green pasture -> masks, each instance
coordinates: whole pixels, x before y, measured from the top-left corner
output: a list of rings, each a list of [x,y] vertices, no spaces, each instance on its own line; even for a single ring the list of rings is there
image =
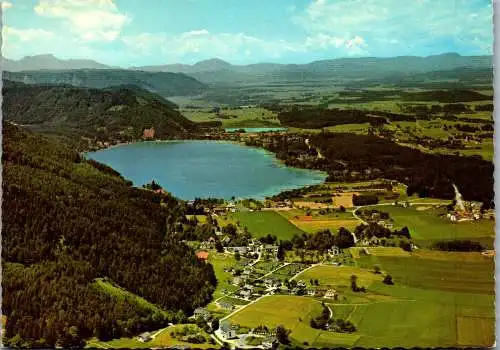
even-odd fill
[[[231,213],[230,216],[233,221],[239,221],[241,227],[247,227],[252,236],[257,238],[265,236],[269,234],[277,236],[278,240],[289,240],[296,234],[301,235],[303,232],[279,214],[273,211],[256,211],[252,212],[241,212]]]

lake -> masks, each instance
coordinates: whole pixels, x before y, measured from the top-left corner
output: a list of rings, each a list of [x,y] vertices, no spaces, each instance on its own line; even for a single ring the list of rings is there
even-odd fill
[[[212,197],[228,199],[232,197],[262,199],[267,196],[271,196],[288,189],[293,189],[315,184],[323,183],[326,177],[326,173],[318,171],[286,167],[277,160],[272,153],[262,150],[228,142],[212,141],[168,141],[142,142],[131,144],[126,144],[111,148],[87,153],[85,157],[109,165],[139,187],[154,180],[161,185],[165,190],[182,199],[189,200],[199,197],[203,198]]]

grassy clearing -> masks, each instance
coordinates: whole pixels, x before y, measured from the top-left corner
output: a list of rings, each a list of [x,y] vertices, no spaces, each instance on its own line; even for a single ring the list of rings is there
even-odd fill
[[[212,297],[216,298],[220,297],[224,295],[223,291],[235,291],[238,287],[232,285],[231,282],[233,277],[230,272],[225,272],[224,269],[226,268],[233,267],[236,263],[234,255],[230,254],[218,253],[212,250],[209,253],[209,263],[212,264],[217,280],[217,286]]]
[[[100,290],[113,297],[120,300],[127,300],[129,303],[134,304],[143,309],[153,312],[158,312],[166,314],[169,313],[158,306],[135,294],[130,292],[125,289],[120,287],[115,284],[110,280],[106,279],[99,278],[93,281],[93,285],[96,289]]]
[[[296,234],[301,235],[303,232],[279,214],[273,211],[260,211],[256,212],[239,212],[231,214],[231,219],[235,221],[239,221],[242,227],[246,226],[253,236],[259,238],[267,235],[268,234],[276,235],[279,240],[289,240]]]

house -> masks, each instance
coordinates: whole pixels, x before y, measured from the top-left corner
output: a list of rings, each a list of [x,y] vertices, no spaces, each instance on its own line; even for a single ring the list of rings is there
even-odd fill
[[[211,315],[209,311],[203,308],[196,308],[194,311],[194,317],[198,319],[201,318],[207,320],[209,319]]]
[[[316,290],[313,288],[307,290],[307,295],[311,296],[315,296],[316,294]]]
[[[236,331],[230,322],[222,322],[219,327],[220,332],[222,336],[225,340],[236,338]]]
[[[224,309],[228,310],[232,310],[234,307],[234,305],[228,302],[220,301],[222,302],[217,302],[218,306]]]
[[[340,250],[339,247],[338,247],[334,245],[333,247],[332,245],[332,248],[328,250],[328,254],[332,256],[338,256],[340,254]]]
[[[150,139],[154,138],[155,133],[155,129],[153,128],[149,129],[144,129],[143,134],[143,138],[146,139]]]
[[[201,261],[205,261],[206,262],[208,260],[209,254],[207,251],[200,251],[196,253],[197,258]]]
[[[240,294],[243,298],[248,299],[251,297],[252,293],[250,290],[242,290],[240,293]]]
[[[243,288],[246,289],[247,289],[251,291],[253,291],[254,287],[254,286],[249,284],[245,284]]]
[[[302,287],[306,287],[306,283],[302,280],[300,280],[297,284],[297,286]]]
[[[242,283],[243,279],[241,277],[237,276],[233,278],[232,284],[237,286],[241,284],[239,283]]]
[[[324,298],[328,298],[331,299],[335,298],[336,292],[336,290],[332,289],[330,289],[325,293]]]
[[[145,342],[147,342],[151,340],[152,339],[151,336],[149,332],[145,332],[141,334],[137,337],[137,340],[144,343]]]

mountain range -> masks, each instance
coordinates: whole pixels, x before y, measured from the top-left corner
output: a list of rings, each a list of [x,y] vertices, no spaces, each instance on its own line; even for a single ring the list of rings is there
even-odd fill
[[[450,70],[462,68],[477,69],[492,69],[493,56],[462,56],[456,53],[446,53],[427,57],[407,56],[384,58],[367,57],[359,58],[342,58],[316,61],[305,64],[291,64],[261,63],[245,65],[234,65],[220,59],[212,59],[199,62],[192,65],[182,64],[175,64],[131,67],[125,71],[139,71],[151,73],[165,72],[186,74],[205,84],[224,83],[240,83],[260,81],[295,81],[334,79],[374,79],[396,75],[402,75]],[[101,69],[116,70],[116,67],[107,66],[91,60],[60,60],[51,55],[38,55],[24,58],[18,61],[3,59],[3,70],[14,72],[30,70],[65,70],[88,69]],[[99,71],[100,76],[103,71]]]

